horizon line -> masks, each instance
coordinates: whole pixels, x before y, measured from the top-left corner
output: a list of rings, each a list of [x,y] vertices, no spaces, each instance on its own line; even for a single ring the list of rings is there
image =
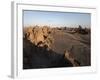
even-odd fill
[[[51,25],[53,26],[49,25],[25,25],[22,27],[36,27],[34,26],[43,27],[45,26],[53,28],[58,27],[63,27],[74,28],[78,28],[80,26],[83,28],[92,28],[90,26],[86,26],[86,25],[83,26],[79,24],[80,25],[76,25],[68,26],[69,25],[63,26],[55,26]]]

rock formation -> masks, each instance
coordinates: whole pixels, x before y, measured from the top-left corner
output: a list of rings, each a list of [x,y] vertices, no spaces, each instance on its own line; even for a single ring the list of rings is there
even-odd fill
[[[47,68],[62,67],[72,67],[73,65],[72,64],[68,59],[64,58],[64,55],[62,54],[57,53],[51,50],[48,50],[44,47],[39,47],[34,44],[30,42],[31,41],[24,38],[23,41],[23,69],[32,69],[43,68]]]
[[[35,26],[36,27],[31,27],[27,28],[25,32],[24,31],[25,38],[26,38],[32,42],[34,44],[41,47],[45,47],[44,46],[48,48],[49,50],[50,48],[51,43],[52,45],[53,39],[51,35],[50,37],[51,31],[51,29],[49,27],[45,26],[41,27]]]
[[[23,64],[24,65],[23,67],[24,69],[39,68],[46,68],[57,67],[61,67],[84,66],[90,66],[91,64],[91,42],[90,29],[85,28],[83,29],[80,25],[79,28],[61,28],[51,28],[47,26],[39,27],[40,26],[35,26],[33,27],[24,27],[23,32]]]
[[[66,50],[64,54],[65,54],[65,58],[69,60],[73,65],[74,66],[80,66],[80,63],[76,60],[75,59],[74,54],[71,53]]]

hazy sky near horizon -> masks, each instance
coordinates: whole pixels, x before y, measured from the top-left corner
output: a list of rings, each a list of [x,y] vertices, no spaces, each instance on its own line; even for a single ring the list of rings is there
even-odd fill
[[[87,13],[82,13],[68,12],[58,12],[44,11],[33,11],[35,10],[32,11],[28,10],[24,10],[23,13],[23,21],[24,19],[23,24],[24,26],[37,25],[41,25],[41,26],[45,25],[52,26],[56,26],[60,27],[65,26],[76,26],[81,25],[85,27],[90,27],[91,25],[91,14]]]

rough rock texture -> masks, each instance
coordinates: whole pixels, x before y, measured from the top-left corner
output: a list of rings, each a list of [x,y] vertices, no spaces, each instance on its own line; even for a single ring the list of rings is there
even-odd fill
[[[65,58],[63,54],[60,54],[55,52],[51,50],[47,50],[47,49],[43,47],[39,47],[30,42],[29,40],[25,39],[24,38],[23,44],[24,48],[23,46],[23,58],[24,56],[23,61],[23,69],[31,69],[35,68],[33,69],[42,68],[47,68],[62,67],[72,67],[73,66],[71,62],[67,59]]]
[[[24,33],[25,37],[26,38],[32,42],[34,44],[38,46],[44,47],[43,46],[49,47],[48,48],[49,50],[51,43],[52,45],[53,39],[51,35],[50,37],[51,29],[45,26],[44,27],[40,27],[36,26],[37,27],[32,28],[34,27],[30,27],[26,29]]]
[[[66,50],[64,54],[65,54],[65,58],[69,60],[73,65],[74,66],[80,66],[80,63],[76,60],[74,55]]]
[[[25,69],[38,68],[42,68],[59,67],[64,67],[81,66],[90,66],[91,64],[91,38],[90,29],[82,29],[80,25],[79,28],[74,28],[70,29],[64,28],[51,28],[47,26],[39,27],[40,26],[36,26],[34,27],[27,27],[23,29],[23,56],[24,54],[23,63],[23,68]]]

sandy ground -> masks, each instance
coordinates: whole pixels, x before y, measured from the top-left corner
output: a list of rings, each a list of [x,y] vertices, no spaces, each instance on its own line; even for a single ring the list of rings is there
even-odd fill
[[[54,40],[53,44],[52,45],[52,50],[60,54],[64,54],[65,50],[67,50],[71,52],[75,57],[75,59],[79,61],[80,62],[82,66],[89,66],[91,61],[90,60],[91,56],[90,58],[91,55],[90,50],[90,44],[91,46],[90,41],[90,34],[83,35],[78,33],[71,34],[65,31],[57,30],[51,34],[53,36]]]

